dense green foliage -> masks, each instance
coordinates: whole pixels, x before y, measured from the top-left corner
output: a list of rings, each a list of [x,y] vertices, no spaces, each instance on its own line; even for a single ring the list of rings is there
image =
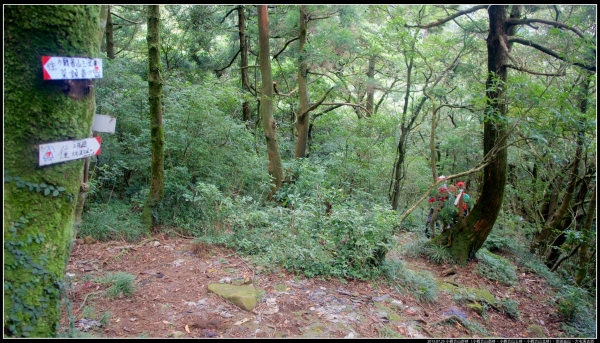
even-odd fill
[[[384,278],[400,291],[412,293],[421,301],[436,301],[437,285],[430,275],[412,271],[402,262],[385,258],[391,249],[441,265],[459,263],[450,243],[425,239],[424,232],[429,205],[426,199],[437,195],[436,176],[462,174],[447,183],[466,182],[473,206],[480,202],[485,176],[483,170],[490,156],[483,156],[484,126],[506,132],[506,184],[491,185],[505,194],[494,203],[501,208],[481,246],[467,253],[477,259],[477,272],[491,280],[513,286],[524,271],[544,276],[550,289],[556,290],[558,311],[567,319],[567,333],[586,338],[596,333],[589,321],[596,288],[596,253],[584,255],[584,247],[596,250],[596,214],[587,209],[596,186],[596,91],[595,62],[595,6],[523,6],[522,18],[538,18],[543,21],[514,26],[506,82],[485,82],[498,80],[487,72],[486,38],[489,32],[489,13],[483,9],[442,22],[438,20],[473,6],[339,5],[310,5],[304,52],[298,52],[299,5],[269,5],[269,24],[272,73],[280,91],[271,97],[278,142],[284,173],[284,184],[269,202],[267,198],[272,185],[267,168],[269,161],[261,117],[261,79],[258,52],[257,7],[244,5],[249,66],[241,66],[237,12],[232,5],[164,5],[161,9],[162,121],[164,140],[164,196],[152,211],[156,231],[191,236],[201,241],[224,245],[249,256],[265,270],[277,265],[308,276],[371,279]],[[115,59],[104,58],[104,77],[95,82],[96,113],[111,115],[117,119],[116,134],[102,134],[102,154],[90,162],[89,190],[79,236],[135,241],[151,233],[142,225],[141,212],[148,197],[151,181],[151,132],[148,95],[148,49],[146,41],[146,7],[139,5],[112,5]],[[61,166],[51,175],[37,171],[26,179],[16,159],[34,154],[29,147],[40,142],[9,139],[5,144],[20,151],[4,159],[9,173],[5,194],[29,194],[33,200],[4,206],[11,219],[5,219],[5,229],[25,226],[25,215],[41,197],[56,197],[57,210],[68,212],[67,196],[77,194],[77,186],[60,183],[62,175],[79,175],[80,165]],[[46,140],[57,136],[47,128],[46,105],[31,105],[21,86],[18,93],[5,93],[5,103],[36,114],[37,121],[18,122],[13,115],[4,121],[16,132],[40,131],[37,137]],[[306,158],[294,159],[298,137],[298,61],[306,63],[306,74],[311,110]],[[445,225],[455,228],[457,212],[452,194],[438,216]],[[88,126],[62,118],[58,120],[65,139],[79,136]],[[36,226],[5,248],[15,252],[20,241],[34,240],[45,230]],[[519,318],[518,304],[507,300],[499,306],[511,317]],[[416,237],[411,242],[396,242],[393,236],[401,230]],[[249,89],[242,89],[241,67],[249,71]],[[243,103],[250,103],[250,121],[242,121]],[[489,100],[491,90],[504,91],[502,99]],[[506,112],[485,112],[499,103],[506,106]],[[541,235],[555,216],[561,216],[556,225]],[[16,61],[9,59],[12,72],[22,70]],[[474,215],[485,219],[487,208],[479,208]],[[565,193],[574,174],[572,198]],[[594,218],[591,228],[584,225],[587,216]],[[463,238],[446,232],[455,243]],[[64,106],[62,112],[77,109],[75,105]],[[397,208],[390,205],[397,190]],[[9,255],[9,265],[21,264]],[[538,45],[556,53],[548,55]],[[551,259],[548,251],[559,252]]]

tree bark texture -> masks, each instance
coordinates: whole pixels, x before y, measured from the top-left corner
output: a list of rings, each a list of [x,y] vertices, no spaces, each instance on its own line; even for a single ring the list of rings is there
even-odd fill
[[[376,56],[372,54],[369,58],[369,62],[367,74],[368,82],[367,86],[366,109],[366,116],[369,117],[375,113],[373,113],[374,107],[374,103],[375,81],[374,77],[375,73],[375,68]]]
[[[596,202],[596,188],[594,188],[591,199],[588,205],[586,213],[586,218],[582,230],[584,239],[579,250],[578,256],[579,260],[578,266],[575,278],[575,282],[577,285],[581,285],[587,276],[591,257],[589,251],[589,247],[593,242],[591,238],[595,236],[592,232],[592,226],[595,218]]]
[[[112,16],[111,12],[110,5],[108,5],[108,9],[106,25],[106,47],[107,57],[110,59],[115,59],[114,44],[114,27],[112,21]]]
[[[298,78],[298,84],[299,102],[297,123],[298,127],[298,137],[295,154],[295,158],[302,158],[306,157],[308,139],[309,123],[310,114],[308,110],[309,106],[309,96],[307,86],[307,79],[308,67],[305,60],[306,56],[305,46],[307,35],[307,26],[309,17],[308,6],[304,5],[300,5],[299,36]]]
[[[148,76],[149,92],[151,147],[152,151],[151,164],[151,183],[148,198],[142,213],[142,219],[146,227],[149,229],[157,223],[152,211],[164,195],[164,136],[162,124],[162,104],[161,104],[163,80],[161,74],[160,45],[160,36],[159,32],[160,18],[160,10],[159,5],[148,5],[148,32],[147,36],[148,50],[148,61],[149,71]]]
[[[404,106],[402,115],[401,134],[397,146],[396,159],[393,170],[391,193],[390,197],[392,209],[397,210],[399,201],[402,181],[405,175],[404,164],[406,149],[406,143],[412,124],[416,118],[413,111],[413,115],[407,126],[406,123],[406,115],[408,111],[408,105],[410,94],[410,89],[412,85],[411,81],[413,64],[414,59],[411,55],[407,64],[407,81]]]
[[[244,92],[250,92],[250,87],[248,65],[248,48],[246,43],[245,20],[244,5],[238,5],[238,24],[240,45],[241,59],[241,76],[242,88]],[[250,101],[244,101],[242,108],[242,120],[247,123],[249,123],[251,119],[250,110]]]
[[[483,155],[492,154],[491,163],[484,168],[482,190],[470,214],[454,228],[446,231],[435,238],[438,243],[448,245],[451,253],[459,264],[465,264],[482,246],[492,229],[501,208],[504,195],[504,190],[507,177],[507,150],[505,146],[506,136],[506,124],[504,120],[507,110],[507,106],[505,102],[505,86],[507,78],[507,70],[506,66],[507,54],[504,45],[507,37],[510,33],[506,24],[508,5],[493,5],[488,8],[490,30],[487,40],[488,64],[488,77],[486,83],[486,92],[487,102],[484,115],[484,137],[483,142],[484,148]],[[520,15],[518,6],[513,6],[512,18]]]
[[[95,108],[94,91],[88,87],[94,82],[89,80],[43,80],[41,56],[65,56],[99,58],[100,6],[77,5],[73,6],[52,6],[6,5],[4,9],[4,166],[5,174],[4,197],[4,337],[55,337],[61,315],[60,302],[65,285],[63,280],[73,238],[73,228],[76,200],[82,180],[84,159],[38,167],[38,144],[88,138]],[[51,184],[56,191],[45,192]]]
[[[276,133],[276,129],[277,125],[273,116],[273,86],[270,56],[268,18],[267,5],[258,5],[259,56],[262,86],[262,90],[260,106],[263,126],[266,142],[269,162],[268,169],[269,175],[273,178],[270,192],[267,198],[271,199],[277,191],[282,185],[283,177],[283,170]]]

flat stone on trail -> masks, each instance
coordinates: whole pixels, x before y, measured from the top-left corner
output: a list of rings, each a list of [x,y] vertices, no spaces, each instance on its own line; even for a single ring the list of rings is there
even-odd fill
[[[246,285],[238,286],[227,284],[213,284],[208,284],[208,290],[218,295],[234,304],[240,308],[247,311],[252,311],[256,307],[257,303],[258,293],[254,286],[250,285]]]

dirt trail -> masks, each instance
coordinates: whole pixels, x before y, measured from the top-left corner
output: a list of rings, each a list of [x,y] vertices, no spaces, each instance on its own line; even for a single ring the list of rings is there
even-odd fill
[[[231,250],[194,244],[191,239],[171,238],[165,235],[158,235],[141,243],[111,242],[88,244],[76,244],[69,260],[67,272],[72,284],[69,293],[76,333],[81,336],[106,337],[221,337],[225,338],[296,337],[364,338],[383,337],[429,338],[471,338],[498,337],[502,338],[561,337],[559,318],[551,307],[545,281],[536,275],[520,272],[519,285],[511,287],[496,284],[476,274],[473,262],[457,270],[451,282],[466,287],[486,289],[497,298],[509,297],[519,302],[520,319],[512,319],[500,311],[490,308],[481,314],[456,300],[452,294],[440,290],[436,303],[419,303],[409,294],[400,293],[383,282],[315,278],[309,279],[278,269],[267,273],[251,265]],[[259,292],[259,305],[251,312],[240,309],[207,290],[209,283],[226,282],[233,278],[251,278],[254,286]],[[107,286],[95,281],[110,272],[125,272],[135,276],[136,289],[132,296],[109,299],[103,292]],[[438,266],[422,260],[409,260],[404,258],[412,270],[428,270],[441,280],[448,280],[442,275],[450,266]],[[62,332],[69,328],[69,314],[63,309]]]

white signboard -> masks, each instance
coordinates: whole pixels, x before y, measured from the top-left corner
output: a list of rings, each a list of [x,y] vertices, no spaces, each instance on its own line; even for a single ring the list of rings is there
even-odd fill
[[[66,141],[44,144],[39,144],[39,166],[47,165],[84,158],[100,154],[101,137],[98,136],[74,141]]]
[[[69,57],[60,57],[42,56],[42,63],[44,80],[78,79],[89,79],[102,78],[102,59],[81,58]]]
[[[92,131],[105,133],[109,133],[114,134],[116,125],[116,118],[111,116],[99,114],[95,114],[94,119],[92,126]]]

